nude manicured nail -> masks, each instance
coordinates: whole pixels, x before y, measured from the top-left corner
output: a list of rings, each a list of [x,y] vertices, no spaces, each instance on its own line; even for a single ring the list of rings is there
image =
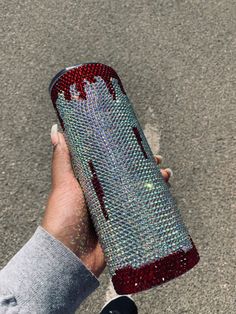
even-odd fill
[[[57,124],[54,124],[51,129],[51,141],[53,145],[54,145],[58,144],[59,140],[58,132],[58,128]]]
[[[167,168],[164,170],[168,172],[170,177],[173,177],[173,172],[171,168]]]

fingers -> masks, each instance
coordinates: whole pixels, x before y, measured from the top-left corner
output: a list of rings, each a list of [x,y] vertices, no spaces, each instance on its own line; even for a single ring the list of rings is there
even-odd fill
[[[155,159],[158,165],[159,164],[162,162],[163,158],[161,155],[154,155]]]
[[[64,180],[68,180],[68,175],[70,178],[70,176],[74,177],[69,151],[63,134],[59,132],[58,133],[57,124],[52,125],[51,134],[51,141],[53,145],[52,167],[52,183],[53,187],[59,186],[66,181]]]
[[[173,176],[173,172],[171,168],[165,168],[165,170],[169,175],[169,177],[172,177]]]
[[[172,175],[173,177],[173,172],[170,168],[166,168],[164,169],[160,169],[160,170],[165,181],[168,182],[169,179]],[[156,161],[157,164],[160,164],[162,162],[163,158],[161,155],[155,155],[154,157]]]
[[[54,124],[51,129],[51,141],[53,145],[52,169],[52,183],[53,187],[59,186],[64,183],[70,178],[74,180],[74,173],[72,167],[70,155],[69,150],[67,145],[63,134],[58,131],[57,124]],[[168,182],[169,178],[173,176],[173,172],[170,168],[160,169],[160,170],[165,181]],[[162,162],[163,158],[161,155],[154,155],[157,164],[160,164]]]
[[[165,169],[160,169],[160,170],[165,181],[168,182],[169,178],[171,177],[170,172]]]

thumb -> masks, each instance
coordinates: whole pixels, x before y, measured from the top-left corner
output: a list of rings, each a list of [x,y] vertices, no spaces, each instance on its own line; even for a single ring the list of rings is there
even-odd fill
[[[59,132],[58,133],[58,129],[57,124],[54,124],[51,129],[51,141],[53,145],[52,167],[51,168],[52,182],[52,186],[53,188],[63,186],[68,183],[68,180],[75,179],[74,175],[71,162],[70,153],[63,134]]]

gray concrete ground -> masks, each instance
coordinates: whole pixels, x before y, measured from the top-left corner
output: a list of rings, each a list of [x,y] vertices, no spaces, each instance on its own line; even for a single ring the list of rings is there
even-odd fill
[[[50,162],[51,156],[50,129],[56,118],[48,94],[48,84],[53,75],[63,67],[83,62],[98,61],[111,65],[116,69],[135,108],[142,124],[148,133],[150,127],[156,129],[159,151],[164,157],[164,165],[171,167],[174,172],[171,189],[177,200],[183,216],[201,256],[201,263],[187,274],[160,287],[133,295],[141,314],[182,314],[235,313],[236,303],[236,244],[236,212],[234,183],[236,166],[235,162],[236,82],[236,4],[235,0],[213,0],[203,1],[165,0],[88,1],[4,0],[0,3],[1,21],[1,70],[0,183],[0,263],[1,267],[13,256],[33,233],[43,213],[50,184]],[[100,278],[101,285],[81,306],[77,313],[98,313],[105,300],[109,278],[107,269]]]

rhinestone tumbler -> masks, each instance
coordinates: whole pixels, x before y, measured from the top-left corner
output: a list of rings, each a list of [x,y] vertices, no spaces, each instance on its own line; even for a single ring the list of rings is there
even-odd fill
[[[71,155],[75,175],[83,190],[90,215],[100,243],[103,250],[110,275],[115,289],[118,294],[130,294],[146,290],[175,278],[189,270],[199,262],[199,256],[197,250],[182,220],[180,212],[167,184],[163,178],[137,117],[117,74],[111,67],[98,63],[86,63],[73,66],[62,70],[53,79],[49,88],[52,101],[63,130]]]

